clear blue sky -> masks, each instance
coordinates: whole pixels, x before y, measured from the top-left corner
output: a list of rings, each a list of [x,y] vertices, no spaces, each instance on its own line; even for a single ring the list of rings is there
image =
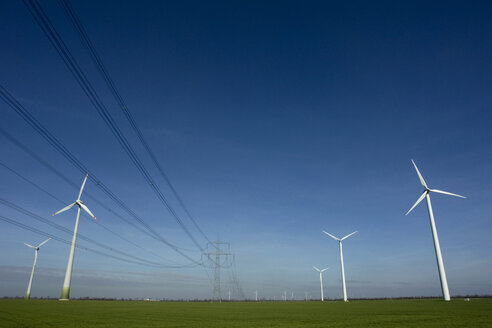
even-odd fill
[[[139,126],[176,189],[207,236],[228,241],[236,256],[238,276],[247,297],[279,297],[285,290],[319,297],[318,275],[310,266],[331,267],[324,275],[326,297],[341,297],[338,244],[320,231],[324,230],[340,236],[359,230],[343,244],[349,297],[441,295],[427,211],[423,203],[408,216],[404,215],[423,191],[409,159],[413,158],[431,187],[466,195],[467,200],[437,195],[432,198],[451,294],[492,294],[492,245],[491,104],[492,4],[485,2],[314,2],[239,2],[73,1],[72,5]],[[201,254],[175,222],[130,161],[22,2],[4,0],[0,5],[2,51],[0,55],[1,84],[122,200],[165,238],[179,246],[191,257],[200,260]],[[185,298],[210,298],[212,271],[199,268],[151,268],[112,259],[77,249],[71,296]],[[193,235],[205,247],[206,241],[188,220],[131,129],[58,2],[42,3],[45,11],[132,146]],[[167,259],[162,259],[116,237],[83,217],[78,232],[135,256],[172,265],[189,263],[179,254],[128,225],[85,196],[84,201],[106,227]],[[40,243],[44,237],[0,221],[0,296],[24,295],[34,254],[23,243]],[[75,210],[50,218],[50,214],[64,206],[0,165],[0,197],[70,229],[74,228]],[[76,199],[77,191],[0,134],[1,162],[69,204]],[[4,102],[0,101],[1,127],[79,186],[84,176],[48,144]],[[59,296],[70,246],[51,240],[41,251],[31,296]],[[0,204],[1,215],[68,240],[72,237]],[[123,216],[128,217],[90,181],[85,190]]]

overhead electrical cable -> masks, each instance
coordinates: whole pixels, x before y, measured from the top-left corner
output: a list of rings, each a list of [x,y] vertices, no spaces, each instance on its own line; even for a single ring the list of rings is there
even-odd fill
[[[123,209],[138,221],[160,241],[168,246],[178,253],[192,262],[201,265],[201,263],[193,259],[182,251],[175,245],[165,239],[159,234],[132,210],[96,177],[96,175],[89,170],[55,137],[26,109],[2,86],[0,84],[0,98],[3,100],[47,141],[83,174],[89,173],[89,179]]]
[[[42,165],[64,181],[78,191],[80,187],[77,185],[66,176],[36,154],[28,147],[15,138],[7,132],[0,127],[0,134],[4,136],[8,140],[16,146],[22,150]],[[134,223],[116,212],[104,203],[89,193],[86,193],[86,196],[103,208],[134,228],[156,240],[160,241],[162,240],[153,233],[147,229],[145,229]],[[132,216],[132,212],[126,211]],[[1,96],[1,89],[0,91],[0,98]],[[134,217],[137,221],[139,219]],[[89,175],[89,180],[91,177]],[[120,204],[117,202],[118,206]],[[122,202],[122,204],[127,205]]]
[[[171,206],[169,202],[156,183],[132,147],[103,103],[88,79],[86,77],[79,65],[45,13],[37,0],[24,0],[24,3],[42,30],[45,35],[56,50],[91,102],[100,116],[117,140],[120,145],[152,189],[156,195],[176,221],[181,228],[196,246],[203,252],[202,247],[195,238],[178,215]]]
[[[181,198],[157,159],[155,155],[138,126],[121,94],[117,88],[115,83],[105,66],[101,58],[90,39],[82,23],[76,14],[69,0],[59,0],[59,2],[65,11],[67,16],[78,33],[83,43],[90,55],[96,67],[102,76],[111,92],[111,93],[127,119],[130,125],[138,137],[139,140],[168,186],[190,220],[203,237],[207,240],[208,243],[212,243],[200,227]]]
[[[100,222],[100,220],[92,220],[90,216],[83,210],[82,215],[87,218],[88,218],[90,222],[94,223],[114,235],[132,245],[155,256],[167,261],[174,261],[167,259],[156,253],[143,247],[138,244],[119,234]],[[34,182],[21,174],[10,167],[1,162],[0,161],[0,166],[2,166],[6,169],[26,182],[30,184],[39,190],[48,195],[62,204],[66,206],[66,202],[65,202]],[[88,196],[87,191],[85,196]]]
[[[71,246],[71,241],[69,241],[57,236],[26,225],[10,218],[0,215],[0,220],[23,229],[48,237],[52,239],[66,244]],[[113,255],[102,252],[88,247],[77,244],[76,247],[87,251],[118,260],[129,263],[154,267],[157,266],[145,263],[131,260],[123,258]]]
[[[40,222],[42,222],[56,229],[71,235],[73,234],[73,231],[58,224],[52,221],[30,211],[18,205],[4,199],[0,197],[0,204],[1,204],[19,212],[32,218]],[[179,266],[162,264],[157,262],[147,260],[119,250],[112,247],[104,244],[86,236],[78,232],[78,238],[79,238],[93,244],[105,249],[127,257],[140,262],[155,266],[171,268],[175,268],[188,267],[186,266]]]

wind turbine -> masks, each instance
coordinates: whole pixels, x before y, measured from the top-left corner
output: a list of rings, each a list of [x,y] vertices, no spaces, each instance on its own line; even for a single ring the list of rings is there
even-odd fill
[[[34,273],[37,260],[38,252],[41,246],[43,245],[51,239],[52,238],[49,238],[37,246],[33,246],[29,244],[25,243],[24,244],[29,247],[34,249],[35,251],[35,256],[31,274],[27,290],[25,298],[27,300],[31,299],[30,298],[31,289],[33,278]]]
[[[439,242],[436,228],[434,218],[430,197],[429,193],[434,192],[457,197],[466,198],[466,197],[456,194],[448,192],[435,189],[429,189],[425,181],[413,160],[411,160],[416,170],[422,185],[425,188],[423,193],[416,202],[406,214],[407,215],[426,197],[428,211],[429,215],[431,228],[433,236],[434,245],[440,280],[443,297],[444,301],[450,301],[450,296],[443,261]]]
[[[321,296],[321,301],[324,301],[323,286],[322,273],[328,269],[329,268],[320,269],[314,266],[313,267],[314,269],[319,272],[320,280]],[[307,292],[306,294],[306,301],[307,299]]]
[[[77,200],[73,203],[54,213],[53,216],[68,210],[72,208],[74,205],[78,205],[76,220],[72,242],[65,277],[62,292],[60,300],[69,300],[71,278],[73,265],[74,254],[78,229],[80,213],[81,208],[87,212],[91,217],[96,218],[87,207],[88,206],[84,205],[80,198],[88,176],[87,174],[84,180],[79,193]]]
[[[339,242],[340,257],[341,267],[342,283],[343,297],[345,302],[348,302],[347,297],[346,286],[344,269],[343,254],[342,245],[342,241],[354,234],[358,232],[356,231],[352,232],[351,234],[347,235],[341,239],[334,236],[325,231],[322,231],[326,234],[332,238]]]

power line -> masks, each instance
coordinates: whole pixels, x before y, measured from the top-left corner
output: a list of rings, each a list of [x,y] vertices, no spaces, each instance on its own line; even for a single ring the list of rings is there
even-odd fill
[[[199,226],[173,185],[157,159],[157,158],[144,137],[128,107],[105,66],[101,58],[97,52],[86,31],[82,23],[76,14],[69,0],[59,0],[59,2],[64,9],[66,14],[80,37],[84,45],[88,51],[95,65],[105,81],[112,94],[137,136],[143,146],[161,175],[164,179],[190,220],[203,237],[207,240],[208,243],[213,244]]]
[[[73,234],[73,231],[62,226],[56,223],[42,217],[22,207],[4,199],[0,198],[0,203],[23,214],[28,216],[40,222],[42,222],[56,229],[66,233],[70,235]],[[161,267],[176,268],[187,267],[185,266],[177,266],[167,265],[147,260],[119,250],[112,247],[99,242],[84,235],[80,233],[77,234],[79,238],[105,249],[127,257],[140,262],[149,264],[149,265]]]
[[[35,233],[48,237],[52,239],[66,244],[71,246],[71,242],[62,238],[57,236],[26,225],[7,217],[0,215],[0,220],[10,224]],[[77,243],[76,248],[82,249],[101,255],[111,258],[119,260],[125,262],[134,264],[150,266],[154,267],[156,266],[123,258],[109,254],[78,244]]]
[[[192,262],[201,265],[201,264],[184,253],[176,246],[165,239],[153,229],[141,218],[132,210],[95,176],[96,175],[89,170],[55,137],[26,109],[2,86],[0,84],[0,97],[37,132],[83,174],[89,173],[89,179],[93,182],[107,195],[123,209],[140,223],[160,241],[170,247],[175,251]]]
[[[94,89],[90,82],[86,77],[79,65],[45,13],[37,0],[24,0],[24,3],[42,30],[45,35],[56,50],[91,102],[102,119],[116,138],[120,145],[157,196],[179,225],[197,247],[203,252],[203,249],[171,206],[167,199],[159,188],[156,182],[152,177],[131,146]]]
[[[124,237],[103,224],[99,221],[95,221],[91,219],[91,217],[85,212],[81,212],[85,217],[90,219],[90,222],[95,222],[96,224],[112,234],[136,247],[162,259],[168,261],[172,260],[166,259],[154,252],[147,249]],[[37,184],[31,180],[22,175],[18,172],[1,162],[0,161],[0,166],[2,166],[6,169],[26,182],[30,184],[39,190],[48,195],[62,204],[66,206],[66,203],[48,191]],[[87,191],[85,196],[88,195]]]
[[[4,136],[8,140],[12,143],[30,156],[61,179],[78,191],[80,186],[76,184],[58,170],[51,165],[36,154],[28,147],[15,138],[7,132],[0,127],[0,134]],[[143,233],[158,241],[162,240],[154,234],[130,221],[126,218],[116,212],[98,199],[93,196],[87,191],[84,196],[89,198],[121,220]],[[95,184],[99,187],[101,187],[101,181]],[[89,176],[89,180],[93,177]],[[129,212],[130,216],[133,213]],[[1,95],[1,88],[0,90],[0,97]]]

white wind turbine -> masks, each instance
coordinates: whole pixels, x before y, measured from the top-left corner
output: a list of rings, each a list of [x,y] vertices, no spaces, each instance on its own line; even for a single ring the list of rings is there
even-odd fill
[[[75,247],[76,243],[77,233],[79,223],[80,211],[81,208],[87,212],[91,217],[96,218],[87,207],[80,199],[84,187],[88,176],[87,174],[84,180],[79,193],[77,200],[73,203],[54,213],[53,216],[70,209],[75,205],[78,205],[76,220],[72,242],[65,277],[62,292],[60,300],[68,300],[70,292],[70,286],[72,271],[74,255]]]
[[[466,197],[448,192],[435,189],[429,189],[426,183],[416,165],[412,159],[412,162],[416,170],[422,185],[425,189],[423,193],[416,202],[406,214],[407,215],[426,197],[428,211],[429,215],[431,228],[433,236],[434,245],[440,280],[443,297],[444,301],[450,301],[450,296],[441,252],[436,228],[434,218],[430,197],[429,193],[432,192],[453,196],[464,198]]]
[[[314,269],[319,272],[320,280],[321,296],[321,301],[325,301],[324,300],[323,286],[322,273],[328,269],[329,268],[320,269],[314,266],[313,267]],[[306,294],[306,301],[307,299],[307,292]]]
[[[30,298],[31,289],[33,278],[34,273],[37,260],[38,252],[41,246],[43,245],[51,239],[52,238],[49,238],[41,243],[37,246],[33,246],[29,244],[25,243],[24,244],[29,247],[34,249],[35,251],[35,256],[31,274],[27,290],[25,298],[27,300],[31,299]]]
[[[342,241],[354,234],[358,232],[356,231],[355,231],[346,236],[342,238],[341,239],[334,236],[325,231],[322,231],[326,234],[332,238],[339,242],[340,259],[341,265],[342,284],[343,296],[344,301],[347,302],[347,297],[346,286],[344,269],[343,254],[342,245]]]

